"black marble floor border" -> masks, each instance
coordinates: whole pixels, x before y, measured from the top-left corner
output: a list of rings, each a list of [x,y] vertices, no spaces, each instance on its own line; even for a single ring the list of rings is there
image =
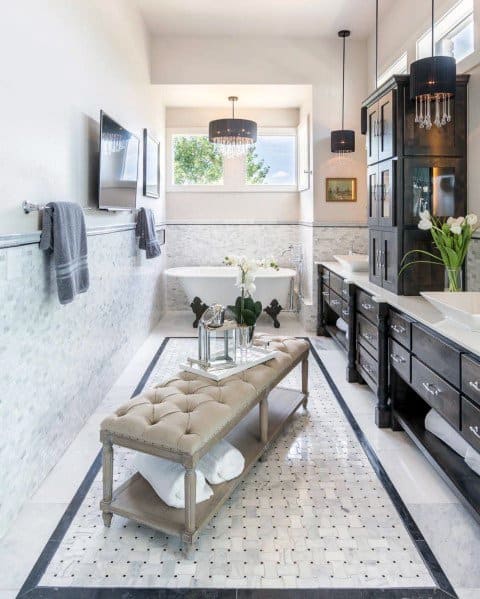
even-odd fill
[[[43,587],[38,584],[49,565],[101,467],[101,450],[98,454],[31,571],[18,594],[16,599],[180,599],[335,599],[410,599],[457,598],[456,594],[442,569],[374,452],[310,340],[306,338],[309,342],[312,354],[349,423],[352,427],[376,474],[392,501],[438,587],[387,588],[357,589],[348,588],[304,589],[180,589],[101,587]],[[131,397],[140,393],[143,389],[170,339],[179,337],[165,337],[141,378]]]

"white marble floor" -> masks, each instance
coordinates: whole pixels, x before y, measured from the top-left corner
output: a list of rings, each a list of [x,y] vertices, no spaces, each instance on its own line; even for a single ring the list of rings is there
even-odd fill
[[[366,436],[448,577],[462,599],[480,598],[480,569],[477,562],[480,551],[480,529],[424,458],[403,433],[377,429],[373,421],[373,396],[366,387],[344,382],[345,359],[329,339],[317,338],[315,343],[323,361]],[[192,336],[191,314],[168,314],[154,330],[114,385],[98,409],[92,416],[38,491],[25,505],[6,536],[0,542],[0,599],[9,599],[15,597],[99,450],[98,434],[99,424],[112,400],[121,401],[128,399],[164,336]],[[279,333],[302,335],[306,334],[291,315],[286,314]],[[259,325],[259,329],[274,331],[267,321]]]

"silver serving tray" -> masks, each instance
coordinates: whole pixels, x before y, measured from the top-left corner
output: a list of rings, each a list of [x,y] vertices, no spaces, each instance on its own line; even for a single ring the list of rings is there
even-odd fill
[[[199,365],[194,364],[182,363],[180,366],[183,371],[190,372],[215,381],[220,381],[227,378],[256,366],[260,364],[268,361],[279,355],[280,351],[265,349],[258,346],[254,346],[248,350],[249,359],[245,362],[237,362],[236,365],[229,368],[222,367],[224,368],[206,370]]]

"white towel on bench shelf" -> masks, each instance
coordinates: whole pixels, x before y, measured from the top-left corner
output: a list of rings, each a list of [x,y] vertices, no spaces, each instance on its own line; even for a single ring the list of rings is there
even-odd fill
[[[167,505],[177,508],[185,508],[185,497],[184,482],[185,468],[180,464],[155,456],[142,453],[138,453],[135,460],[135,465],[138,471],[152,487],[156,493]],[[213,491],[210,486],[206,483],[203,473],[196,469],[196,502],[199,503],[208,499],[213,495]]]
[[[221,440],[206,454],[202,457],[197,466],[210,484],[219,484],[230,480],[239,476],[243,471],[245,464],[245,460],[241,452],[225,440]]]

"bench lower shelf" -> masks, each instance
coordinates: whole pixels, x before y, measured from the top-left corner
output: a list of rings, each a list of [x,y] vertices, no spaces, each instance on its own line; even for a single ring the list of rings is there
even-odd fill
[[[305,395],[299,391],[277,387],[268,395],[268,438],[266,443],[261,442],[259,436],[259,427],[258,410],[252,409],[244,419],[227,435],[226,439],[242,453],[245,459],[245,469],[239,477],[219,485],[211,485],[214,493],[210,499],[196,505],[196,528],[192,534],[185,534],[185,509],[171,508],[163,502],[140,474],[136,473],[115,491],[111,502],[108,507],[108,511],[169,534],[180,536],[188,542],[193,542],[198,536],[199,532],[219,509],[245,477],[267,448],[279,434],[286,423],[304,401]]]

